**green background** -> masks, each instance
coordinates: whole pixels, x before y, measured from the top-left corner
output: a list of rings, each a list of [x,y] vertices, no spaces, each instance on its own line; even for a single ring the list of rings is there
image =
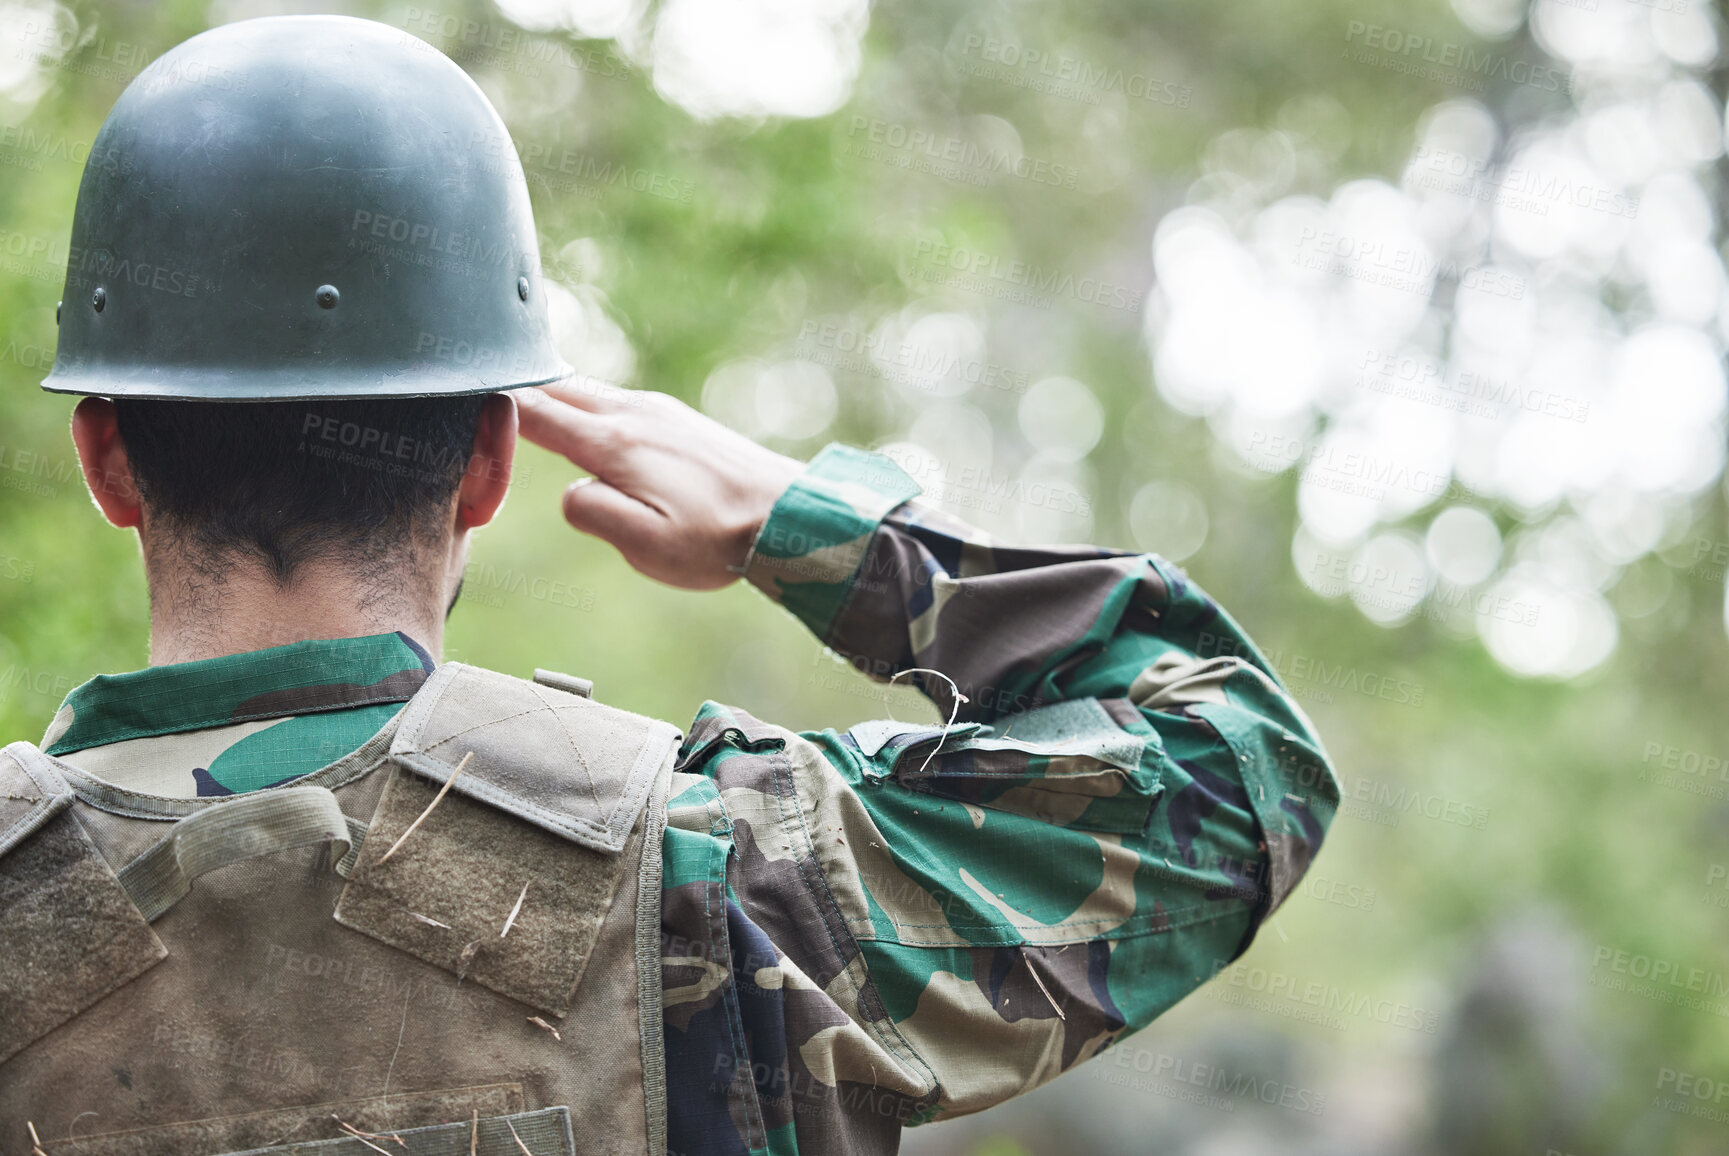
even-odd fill
[[[1290,562],[1297,479],[1225,468],[1205,422],[1171,410],[1155,391],[1139,314],[1064,299],[1035,314],[962,292],[951,306],[979,316],[1002,360],[1032,381],[1058,374],[1085,381],[1104,407],[1106,432],[1090,455],[1094,541],[1137,549],[1123,498],[1147,480],[1181,479],[1204,495],[1211,532],[1186,567],[1285,668],[1321,673],[1291,682],[1329,744],[1350,798],[1309,884],[1267,928],[1235,984],[1223,978],[1107,1060],[984,1117],[910,1133],[907,1151],[997,1156],[1075,1152],[1701,1153],[1729,1151],[1729,1099],[1675,1098],[1679,1073],[1729,1082],[1729,771],[1662,776],[1662,750],[1729,759],[1722,565],[1694,565],[1696,545],[1729,539],[1717,486],[1698,500],[1680,545],[1639,565],[1672,571],[1661,612],[1626,618],[1612,659],[1568,683],[1515,678],[1483,649],[1421,617],[1390,630],[1302,585]],[[1150,239],[1161,216],[1191,199],[1218,136],[1238,126],[1308,125],[1327,139],[1288,184],[1321,197],[1356,176],[1397,178],[1423,110],[1454,94],[1444,87],[1342,58],[1348,22],[1373,21],[1475,44],[1446,4],[1359,0],[974,5],[924,0],[874,8],[850,102],[828,117],[700,120],[666,100],[615,45],[553,32],[494,47],[509,21],[486,5],[442,6],[492,31],[432,39],[483,82],[521,144],[541,141],[689,185],[688,201],[629,189],[533,189],[546,264],[616,323],[636,354],[631,382],[700,403],[710,372],[739,357],[795,357],[806,322],[852,316],[863,326],[930,293],[909,257],[930,239],[1151,289]],[[573,468],[526,446],[523,472],[497,524],[481,533],[444,655],[521,675],[540,665],[591,677],[602,700],[683,723],[709,697],[798,728],[935,714],[907,690],[884,691],[833,660],[796,623],[748,588],[684,594],[634,576],[611,548],[563,525],[557,499]],[[84,492],[66,430],[72,399],[40,393],[80,166],[52,143],[33,151],[13,140],[0,176],[0,733],[35,740],[71,685],[147,663],[147,601],[135,539],[104,524]],[[6,125],[51,142],[88,142],[129,75],[125,44],[153,57],[210,24],[265,9],[77,2],[54,18],[87,39],[41,67],[47,86],[32,108],[11,104]],[[1009,179],[975,187],[845,155],[855,115],[914,125],[982,114],[1013,123],[1029,156],[1060,158],[1084,177],[1074,190]],[[1109,138],[1088,134],[1087,105],[960,73],[954,47],[970,28],[996,29],[1186,86],[1188,108],[1143,102],[1120,108]],[[774,447],[804,457],[834,438],[871,447],[905,437],[921,401],[859,375],[835,372],[838,411],[821,432]],[[1384,1022],[1371,1011],[1318,1024],[1241,1002],[1263,983],[1334,986],[1351,1007],[1407,1004],[1433,1032]],[[1620,952],[1707,973],[1705,1009],[1614,986]],[[1481,99],[1513,121],[1554,115],[1565,103],[1492,87]],[[976,389],[971,400],[1012,440],[1015,395]],[[340,9],[411,28],[406,6],[355,4]],[[548,581],[571,586],[578,606],[533,596]],[[1541,57],[1523,31],[1504,50]],[[1389,684],[1405,702],[1350,688]]]

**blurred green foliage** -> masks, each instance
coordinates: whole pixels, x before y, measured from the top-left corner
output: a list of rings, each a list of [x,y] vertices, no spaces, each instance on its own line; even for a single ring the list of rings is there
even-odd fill
[[[1658,1106],[1663,1069],[1729,1080],[1729,994],[1705,997],[1706,1009],[1595,986],[1618,976],[1602,952],[1629,951],[1729,982],[1729,895],[1710,868],[1729,862],[1729,773],[1662,776],[1660,748],[1728,757],[1729,654],[1722,623],[1723,578],[1682,553],[1666,562],[1681,586],[1659,614],[1627,620],[1615,659],[1571,684],[1519,681],[1494,664],[1476,640],[1456,640],[1422,619],[1390,631],[1304,589],[1290,568],[1294,479],[1249,477],[1220,465],[1205,426],[1158,401],[1137,315],[1066,302],[1036,318],[978,299],[994,349],[1034,379],[1060,373],[1088,383],[1106,409],[1106,434],[1089,461],[1098,478],[1094,539],[1132,548],[1118,496],[1153,478],[1184,478],[1206,496],[1212,531],[1189,571],[1285,663],[1371,673],[1419,688],[1420,701],[1401,703],[1321,682],[1294,683],[1327,739],[1352,798],[1413,792],[1487,812],[1483,828],[1384,808],[1340,816],[1316,873],[1375,893],[1368,911],[1308,891],[1290,903],[1248,958],[1252,965],[1438,1011],[1434,1035],[1351,1017],[1342,1033],[1196,997],[1137,1045],[1200,1055],[1223,1032],[1296,1049],[1290,1080],[1329,1093],[1326,1114],[1300,1118],[1249,1103],[1228,1116],[1072,1074],[1018,1109],[908,1137],[916,1151],[1198,1150],[1215,1130],[1260,1137],[1239,1150],[1573,1154],[1729,1151],[1729,1125]],[[851,103],[811,121],[700,122],[658,96],[645,70],[608,69],[615,45],[530,35],[580,54],[588,68],[511,56],[470,37],[437,41],[492,94],[518,141],[569,149],[690,183],[689,201],[610,187],[593,196],[534,183],[545,260],[556,273],[580,253],[596,267],[576,270],[635,349],[635,383],[698,402],[709,372],[732,357],[791,357],[805,322],[834,315],[872,321],[924,295],[908,264],[915,243],[933,239],[1149,288],[1151,229],[1205,177],[1208,147],[1236,126],[1293,127],[1321,143],[1291,187],[1324,197],[1346,178],[1397,174],[1419,114],[1449,92],[1341,58],[1348,21],[1377,21],[1467,41],[1446,4],[1364,0],[1119,3],[1068,7],[927,1],[876,6]],[[603,700],[681,722],[710,696],[792,726],[844,725],[868,716],[935,717],[910,691],[885,692],[829,658],[797,624],[743,586],[696,596],[636,578],[608,546],[573,534],[557,514],[568,465],[527,446],[523,473],[498,524],[482,533],[445,655],[523,675],[538,664],[593,677]],[[66,690],[92,675],[145,665],[148,604],[134,539],[105,525],[82,490],[66,427],[72,399],[40,393],[63,269],[7,247],[9,235],[44,240],[63,263],[80,164],[11,150],[26,161],[0,168],[0,696],[0,729],[7,738],[37,738]],[[59,62],[41,99],[7,123],[42,138],[89,142],[130,70],[98,57],[124,42],[155,56],[216,19],[255,14],[244,5],[78,3],[70,11],[91,40]],[[1013,180],[975,188],[863,161],[844,150],[855,115],[917,125],[977,114],[1012,123],[1027,153],[1074,166],[1082,176],[1073,191]],[[1169,78],[1193,91],[1186,109],[1148,102],[1094,108],[959,73],[945,63],[973,29]],[[831,437],[872,446],[903,433],[917,406],[892,391],[840,377],[838,416],[822,435],[776,447],[806,456]],[[583,605],[566,607],[519,592],[521,576],[571,584]],[[1720,499],[1705,509],[1688,543],[1728,539]],[[443,11],[497,29],[507,22],[487,5],[449,1]],[[351,3],[343,10],[409,27],[405,6]],[[1014,395],[973,400],[1012,430]]]

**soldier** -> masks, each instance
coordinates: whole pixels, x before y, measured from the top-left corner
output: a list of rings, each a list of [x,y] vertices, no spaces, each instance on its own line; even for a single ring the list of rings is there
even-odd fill
[[[980,1110],[1049,1080],[1143,1027],[1241,953],[1310,864],[1339,796],[1313,728],[1238,626],[1170,562],[1101,549],[1007,547],[918,501],[919,488],[888,459],[837,445],[803,465],[756,445],[665,396],[582,386],[551,347],[530,202],[503,125],[476,86],[439,52],[389,27],[343,17],[280,17],[225,25],[164,54],[123,92],[91,152],[75,211],[57,360],[45,388],[79,395],[72,437],[107,520],[137,530],[150,586],[152,666],[72,690],[38,746],[14,742],[0,762],[0,1147],[59,1156],[249,1153],[892,1153],[902,1127]],[[541,670],[529,681],[437,658],[470,543],[504,501],[518,431],[587,473],[564,493],[563,516],[662,583],[707,590],[743,577],[870,676],[914,679],[950,725],[864,722],[845,731],[793,732],[711,701],[684,730],[593,701],[587,680]]]

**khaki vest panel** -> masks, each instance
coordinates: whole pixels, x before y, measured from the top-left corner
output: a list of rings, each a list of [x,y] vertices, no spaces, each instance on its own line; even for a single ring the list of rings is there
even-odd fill
[[[471,1126],[490,1149],[506,1116],[555,1141],[565,1107],[578,1152],[656,1154],[665,1148],[659,988],[659,852],[677,730],[558,689],[448,662],[366,747],[293,785],[330,791],[360,845],[320,841],[241,858],[205,872],[152,923],[139,914],[136,859],[192,817],[266,792],[220,800],[156,800],[97,782],[21,743],[0,764],[0,1009],[36,1009],[10,1029],[14,1053],[0,1061],[0,1151],[28,1151],[31,1124],[49,1156],[206,1156],[254,1150],[367,1151],[335,1122],[369,1134],[426,1128],[420,1150],[468,1149]],[[448,783],[446,793],[385,862],[384,855]],[[222,844],[249,851],[244,832]]]

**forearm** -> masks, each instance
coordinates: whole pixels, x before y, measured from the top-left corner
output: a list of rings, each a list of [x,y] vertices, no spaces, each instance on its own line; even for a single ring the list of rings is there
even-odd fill
[[[830,446],[782,496],[758,536],[745,569],[749,580],[801,619],[818,637],[868,675],[881,679],[918,667],[942,672],[966,698],[958,719],[984,722],[1074,697],[1131,698],[1149,708],[1222,698],[1219,686],[1245,667],[1259,672],[1259,706],[1287,728],[1308,729],[1271,670],[1242,629],[1175,566],[1156,557],[1085,546],[1015,547],[995,542],[981,531],[912,498],[918,487],[884,457]],[[946,713],[951,703],[948,681],[920,673],[919,682]]]

